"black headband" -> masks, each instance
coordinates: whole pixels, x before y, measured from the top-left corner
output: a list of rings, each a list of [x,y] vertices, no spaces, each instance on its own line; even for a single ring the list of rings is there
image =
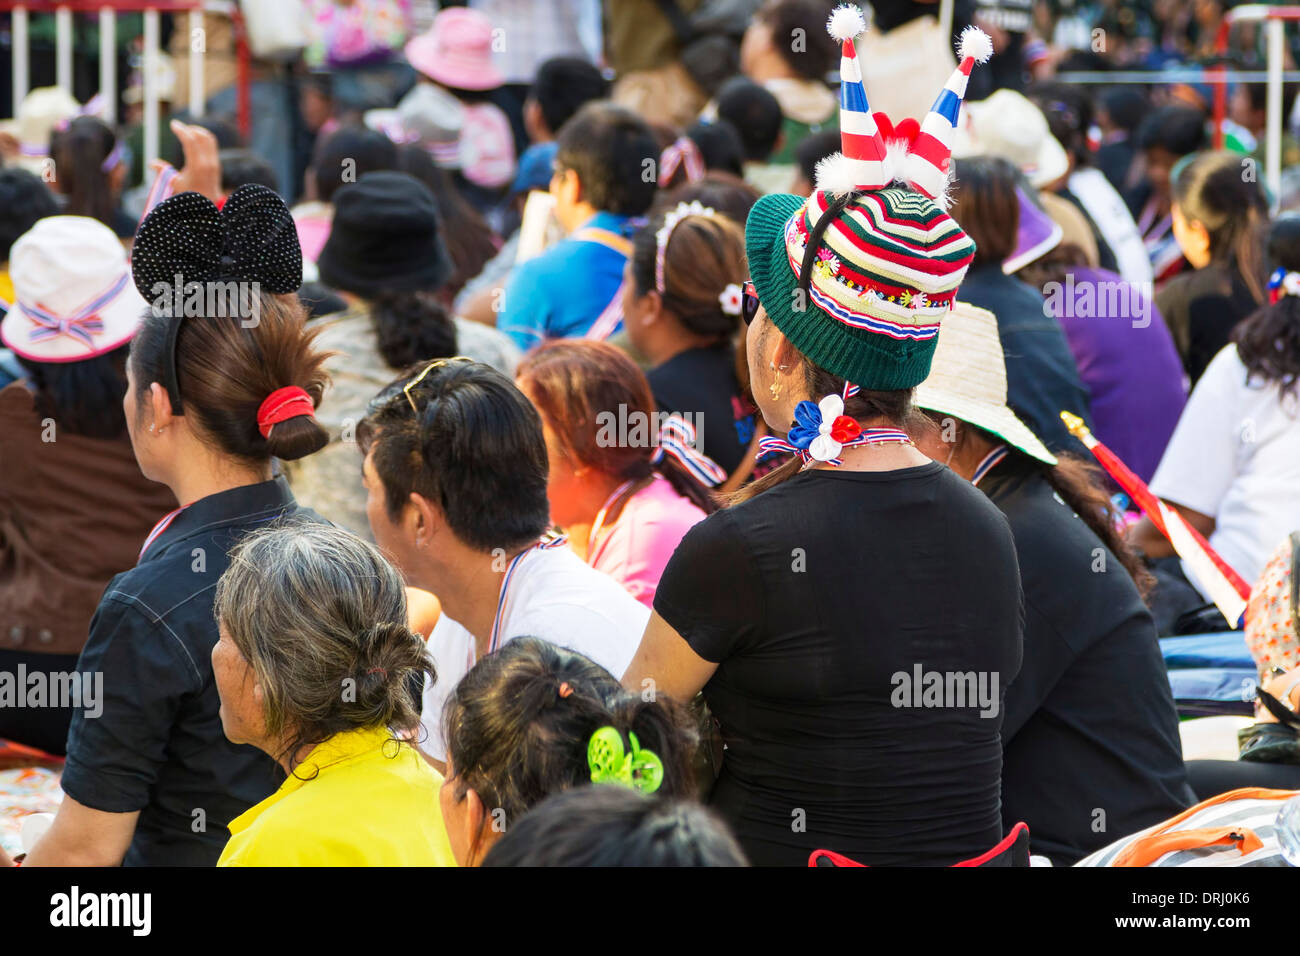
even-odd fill
[[[295,292],[302,284],[302,256],[294,221],[285,203],[272,189],[249,183],[230,194],[220,211],[210,199],[192,191],[173,196],[156,206],[139,226],[132,252],[132,273],[137,290],[159,313],[171,316],[164,366],[165,384],[175,414],[183,414],[176,364],[176,347],[185,313],[186,290],[197,284],[207,290],[211,283],[236,283],[256,289],[240,288],[234,302],[252,302],[259,293],[285,294]]]

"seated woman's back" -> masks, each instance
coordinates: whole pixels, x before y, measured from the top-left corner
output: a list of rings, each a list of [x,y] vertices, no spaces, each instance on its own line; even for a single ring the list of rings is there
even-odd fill
[[[711,800],[731,820],[750,860],[756,864],[802,865],[812,849],[829,848],[871,865],[896,863],[949,864],[984,853],[1001,839],[1000,801],[1002,696],[1020,665],[1020,586],[1013,542],[1005,521],[981,494],[939,464],[887,472],[816,471],[803,473],[701,524],[688,533],[660,585],[655,608],[705,660],[722,662],[703,692],[724,730],[728,758]],[[673,571],[690,566],[689,581]]]

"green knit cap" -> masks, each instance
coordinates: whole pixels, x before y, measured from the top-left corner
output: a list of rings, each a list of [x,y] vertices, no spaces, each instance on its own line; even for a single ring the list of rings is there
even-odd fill
[[[829,193],[818,191],[806,199],[791,195],[764,195],[751,210],[746,224],[746,247],[751,278],[766,313],[792,344],[815,364],[861,388],[876,391],[908,390],[927,378],[942,316],[949,311],[976,249],[973,240],[927,196],[901,185],[855,194],[841,210]],[[810,238],[817,239],[808,283],[799,283]]]

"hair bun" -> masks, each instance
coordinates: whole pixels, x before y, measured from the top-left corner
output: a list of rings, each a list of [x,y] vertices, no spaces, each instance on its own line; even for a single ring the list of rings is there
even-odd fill
[[[162,202],[146,216],[137,233],[132,254],[132,272],[137,289],[150,303],[159,297],[155,290],[159,283],[170,289],[179,275],[183,284],[215,281],[257,283],[264,292],[283,295],[297,291],[302,282],[302,255],[295,224],[285,202],[272,190],[257,184],[246,184],[230,194],[220,211],[212,201],[196,192],[180,193]]]

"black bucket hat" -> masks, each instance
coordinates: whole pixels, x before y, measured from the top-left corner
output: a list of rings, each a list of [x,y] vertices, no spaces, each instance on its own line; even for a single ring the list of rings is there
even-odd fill
[[[321,282],[331,287],[370,299],[384,292],[433,292],[446,283],[455,270],[443,240],[435,197],[426,185],[405,172],[377,171],[364,174],[357,182],[345,185],[334,194],[334,212],[331,232],[317,263]]]

